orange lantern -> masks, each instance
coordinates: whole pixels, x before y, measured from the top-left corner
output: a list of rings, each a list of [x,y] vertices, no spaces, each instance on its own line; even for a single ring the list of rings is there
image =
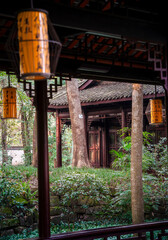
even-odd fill
[[[48,32],[47,15],[47,11],[35,9],[29,10],[24,10],[18,14],[17,18],[18,24],[18,35],[19,45],[20,67],[20,74],[21,78],[25,79],[36,80],[42,80],[50,77],[50,70],[49,49]]]
[[[150,99],[150,106],[151,120],[151,124],[159,124],[163,123],[162,107],[162,100],[160,99]]]
[[[16,88],[12,87],[7,87],[2,89],[3,97],[3,118],[7,119],[10,118],[14,119],[17,118],[17,114],[16,101]]]

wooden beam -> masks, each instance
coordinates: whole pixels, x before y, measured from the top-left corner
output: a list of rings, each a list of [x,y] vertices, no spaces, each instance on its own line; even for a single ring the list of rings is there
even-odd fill
[[[46,6],[51,18],[54,25],[59,27],[75,29],[82,31],[86,31],[94,33],[98,33],[103,35],[107,35],[112,38],[115,35],[119,35],[127,38],[155,42],[166,42],[166,37],[164,32],[161,32],[161,26],[155,22],[150,21],[146,21],[142,19],[132,19],[127,16],[120,17],[106,12],[99,12],[88,10],[80,8],[71,8],[64,6],[54,4],[56,5],[51,8],[50,6]]]
[[[97,69],[102,69],[106,68],[108,72],[96,72],[93,68],[93,71],[87,71],[87,69],[84,70],[80,69],[86,59],[83,57],[77,57],[77,59],[72,55],[63,54],[63,51],[62,54],[60,58],[58,63],[56,75],[59,75],[61,72],[65,74],[66,73],[71,75],[71,77],[85,79],[112,81],[124,82],[137,83],[157,85],[164,85],[164,80],[159,79],[159,73],[155,71],[151,68],[152,69],[145,69],[145,65],[141,65],[133,64],[134,68],[130,68],[131,66],[130,62],[125,62],[123,67],[122,65],[121,67],[122,63],[117,61],[113,63],[113,61],[111,60],[99,59],[98,58],[96,63]],[[88,60],[87,64],[88,68],[92,70],[93,65],[95,65],[94,61],[94,57],[93,59],[91,58],[92,59],[87,59]],[[117,66],[118,63],[120,63],[120,66]],[[88,62],[91,60],[93,62]]]
[[[80,3],[79,7],[84,8],[89,2],[89,0],[83,0],[82,3]]]
[[[111,9],[111,1],[108,1],[106,5],[103,7],[102,11],[105,11]]]
[[[117,35],[131,39],[135,39],[152,42],[166,42],[166,34],[164,30],[163,25],[166,21],[165,22],[153,20],[152,21],[141,18],[136,18],[132,19],[132,18],[126,15],[122,16],[117,16],[109,12],[103,11],[105,12],[100,12],[92,10],[80,8],[75,8],[59,4],[58,3],[50,4],[42,2],[38,8],[43,8],[48,11],[53,24],[59,27],[71,29],[75,29],[81,31],[87,31],[104,35],[112,36]],[[14,4],[12,7],[10,4],[8,11],[13,13],[7,16],[11,18],[15,17],[15,12],[19,10],[24,8],[26,5],[22,3],[21,5]],[[0,16],[6,16],[6,9],[1,8],[0,12]],[[87,0],[83,1],[86,5]],[[71,5],[75,2],[72,0]]]
[[[93,110],[87,112],[87,115],[90,116],[98,115],[111,114],[115,114],[120,113],[120,110],[118,108],[114,109],[100,109],[99,107],[99,110],[95,109],[96,110],[91,109]]]

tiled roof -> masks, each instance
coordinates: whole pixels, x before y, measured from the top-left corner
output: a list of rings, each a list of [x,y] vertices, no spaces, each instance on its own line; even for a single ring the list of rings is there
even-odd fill
[[[93,81],[94,84],[91,85],[84,89],[79,91],[80,93],[80,97],[81,103],[89,103],[100,101],[104,101],[113,100],[117,99],[128,98],[132,96],[132,84],[130,83],[110,82],[100,81],[102,82]],[[52,100],[50,100],[50,105],[54,105],[59,106],[68,105],[68,103],[66,91],[66,86],[62,86],[64,87],[58,87],[58,91],[54,96]],[[143,85],[143,91],[144,95],[150,95],[155,94],[155,86],[151,85]],[[160,94],[164,94],[164,90],[162,86],[157,86],[156,88],[156,92]],[[79,87],[81,87],[88,80],[79,80]]]

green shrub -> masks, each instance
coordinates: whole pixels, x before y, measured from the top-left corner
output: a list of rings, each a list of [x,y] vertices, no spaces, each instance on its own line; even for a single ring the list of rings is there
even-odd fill
[[[30,173],[33,173],[30,171],[29,173],[28,168],[29,170],[32,168],[28,167],[27,169],[28,170],[23,173],[20,169],[24,167],[18,168],[13,166],[11,167],[7,167],[2,166],[1,168],[1,172],[2,176],[0,179],[0,206],[2,207],[9,208],[13,211],[11,212],[16,215],[20,213],[20,209],[23,209],[28,212],[31,210],[31,205],[37,203],[37,200],[35,196],[37,192],[32,192],[30,186],[29,182],[27,181],[27,177],[30,177]],[[0,218],[4,217],[6,216],[0,216],[2,217]],[[25,166],[24,169],[26,168]]]
[[[113,215],[114,219],[115,219],[119,222],[127,222],[127,224],[131,223],[131,218],[132,220],[131,213],[131,187],[130,182],[123,182],[117,186],[116,190],[116,194],[114,198],[112,199],[113,211]]]
[[[62,167],[64,168],[51,169],[50,178],[51,194],[57,195],[61,209],[64,223],[52,227],[53,234],[58,232],[73,231],[84,229],[105,226],[105,223],[109,224],[109,219],[113,219],[113,224],[127,224],[131,223],[131,204],[130,169],[126,167],[124,170],[117,171],[112,169],[77,168],[68,167]],[[143,180],[144,200],[146,221],[156,220],[155,212],[159,211],[160,206],[164,208],[164,217],[160,216],[159,220],[163,220],[168,214],[168,191],[167,160],[167,150],[162,138],[160,143],[156,145],[144,145],[143,153],[145,151],[143,162],[145,163],[144,167]],[[31,199],[37,200],[31,191],[30,180],[37,177],[37,169],[32,167],[16,166],[11,166],[3,166],[0,170],[1,177],[0,188],[0,205],[12,210],[14,205],[19,214],[23,209],[26,211],[31,211]],[[73,218],[76,206],[80,207],[78,203],[82,204],[81,209],[88,210],[91,205],[101,205],[95,214],[95,221],[87,224],[79,221],[72,224],[71,221]],[[37,231],[31,233],[28,231],[24,231],[23,235],[18,235],[22,238],[34,237],[37,236]],[[18,239],[16,234],[13,238],[5,238],[5,240],[10,239]],[[101,225],[100,218],[104,223],[104,225]],[[69,218],[64,218],[66,216]]]
[[[51,224],[51,235],[68,232],[80,231],[81,230],[93,229],[101,227],[108,227],[117,226],[118,224],[114,221],[113,220],[109,221],[104,221],[99,220],[101,221],[92,221],[84,222],[86,221],[77,222],[73,224],[72,223],[68,224],[63,222],[60,222],[60,224],[54,225]],[[30,239],[38,238],[38,231],[36,230],[32,231],[31,229],[25,229],[22,234],[16,234],[14,235],[1,237],[1,240],[13,240],[26,239]]]
[[[143,131],[143,136],[142,157],[142,168],[143,172],[147,172],[152,173],[159,175],[167,175],[168,169],[168,154],[166,142],[166,138],[160,138],[160,141],[156,144],[152,144],[150,143],[152,136],[153,135],[149,133],[145,131],[144,133]],[[115,158],[112,165],[112,168],[116,170],[122,170],[129,171],[131,162],[131,137],[130,135],[125,137],[125,138],[121,140],[121,145],[117,151],[115,150],[111,150],[110,152],[114,157]]]
[[[28,180],[33,177],[37,177],[37,169],[32,166],[28,166],[20,165],[16,166],[10,165],[2,165],[1,167],[0,165],[1,176],[6,178],[20,180],[18,179],[22,180],[21,179],[25,181]]]
[[[107,218],[107,212],[110,212],[109,209],[112,196],[114,193],[107,184],[107,183],[100,178],[95,176],[95,175],[87,173],[85,174],[79,174],[74,172],[70,174],[66,174],[59,179],[53,183],[52,190],[52,192],[60,197],[60,201],[59,205],[63,206],[62,207],[63,214],[69,217],[69,222],[72,217],[73,217],[75,210],[76,207],[80,206],[85,209],[89,208],[91,206],[101,206],[102,204],[102,210],[101,208],[96,212],[97,216]]]
[[[37,200],[35,198],[35,193],[32,193],[30,187],[28,183],[24,182],[12,181],[8,179],[4,178],[0,179],[0,204],[1,206],[10,207],[15,209],[18,208],[18,209],[23,207],[25,204],[32,203],[33,200]]]

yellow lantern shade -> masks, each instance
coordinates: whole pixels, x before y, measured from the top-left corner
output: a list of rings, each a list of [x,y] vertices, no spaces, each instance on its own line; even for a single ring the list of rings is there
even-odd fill
[[[163,123],[162,107],[162,100],[160,99],[150,99],[150,106],[151,120],[151,124],[159,124]]]
[[[19,52],[20,60],[20,72],[21,78],[25,79],[38,80],[42,80],[50,77],[50,69],[49,52],[48,31],[47,16],[47,12],[42,10],[32,9],[30,10],[25,10],[19,13],[17,17],[18,27]]]
[[[16,101],[16,88],[11,87],[7,87],[2,89],[3,97],[3,118],[10,118],[14,119],[17,118],[17,114]]]

